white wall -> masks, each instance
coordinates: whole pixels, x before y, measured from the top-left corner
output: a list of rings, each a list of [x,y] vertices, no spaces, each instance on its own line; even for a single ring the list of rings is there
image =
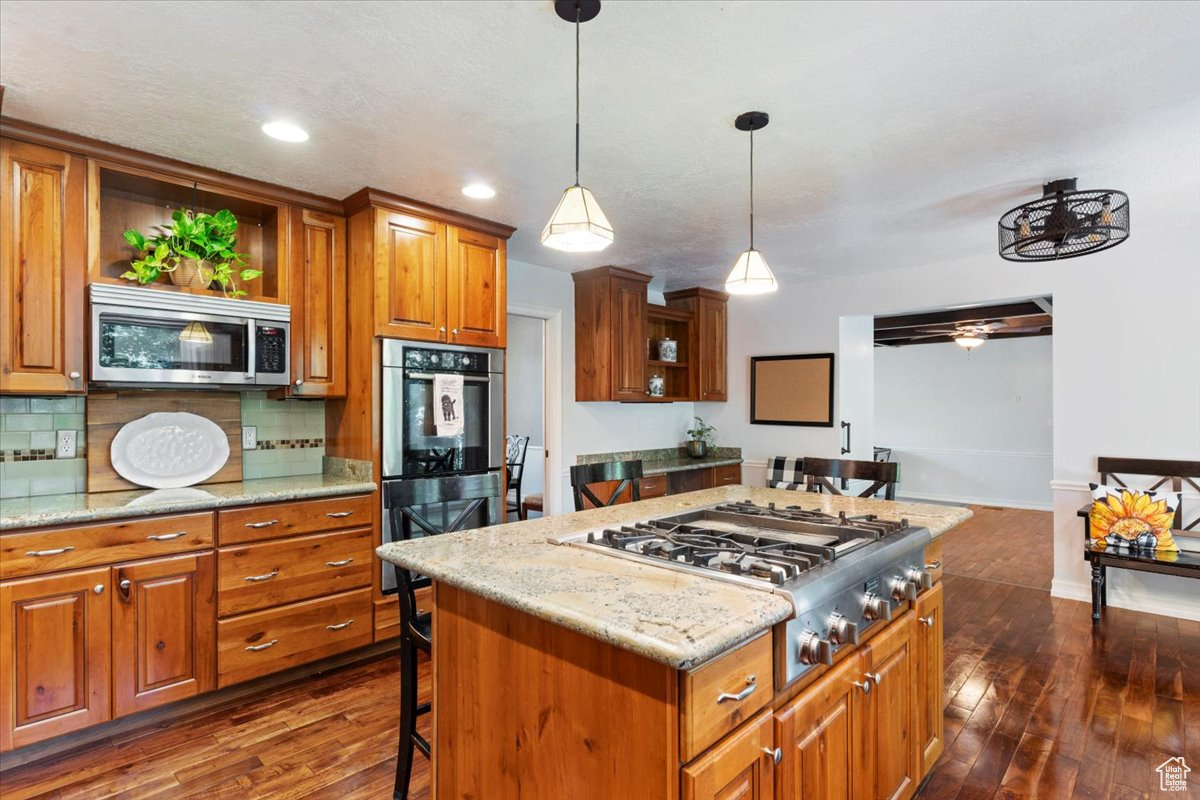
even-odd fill
[[[1052,479],[1052,338],[991,339],[983,346],[968,352],[952,342],[874,349],[875,444],[893,448],[892,459],[901,465],[900,497],[1051,510],[1053,506]]]
[[[765,457],[775,454],[838,456],[837,428],[786,428],[748,424],[748,357],[772,353],[839,351],[840,317],[884,314],[1041,295],[1053,295],[1055,312],[1052,377],[1053,409],[1053,482],[1055,518],[1055,596],[1087,599],[1090,576],[1081,554],[1082,524],[1074,512],[1088,500],[1086,482],[1095,478],[1095,458],[1100,455],[1197,459],[1200,449],[1200,223],[1154,230],[1150,218],[1124,244],[1109,251],[1055,263],[1017,264],[1002,261],[994,252],[994,231],[980,225],[978,256],[914,268],[810,282],[781,279],[782,289],[773,295],[730,299],[730,402],[697,404],[697,411],[720,429],[724,442],[742,446],[748,461],[747,480],[761,481]],[[1200,581],[1111,570],[1109,603],[1200,619]]]
[[[570,274],[510,259],[508,263],[508,297],[510,305],[555,309],[562,311],[561,401],[562,405],[562,455],[559,479],[563,507],[554,511],[570,511],[569,466],[574,465],[577,454],[680,446],[683,442],[694,412],[692,403],[634,404],[603,402],[575,403],[574,284]],[[732,437],[722,436],[719,441],[737,445]]]

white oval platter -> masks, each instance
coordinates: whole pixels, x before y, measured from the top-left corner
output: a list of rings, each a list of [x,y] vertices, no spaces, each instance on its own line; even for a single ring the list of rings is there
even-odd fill
[[[153,488],[175,488],[191,486],[212,476],[224,466],[229,456],[229,444],[225,432],[214,422],[198,415],[179,412],[155,412],[127,423],[118,431],[111,444],[110,457],[113,468],[123,478],[138,485]]]

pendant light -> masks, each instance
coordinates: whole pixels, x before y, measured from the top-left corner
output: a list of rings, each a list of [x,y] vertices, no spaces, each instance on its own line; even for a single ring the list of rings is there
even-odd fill
[[[754,246],[754,188],[753,179],[754,159],[753,132],[767,126],[770,117],[764,112],[747,112],[738,116],[735,121],[735,128],[750,132],[750,246],[738,258],[725,284],[725,290],[731,294],[759,294],[772,292],[778,290],[778,283],[762,255]]]
[[[1113,190],[1077,190],[1077,178],[1051,181],[1043,185],[1043,197],[1012,209],[1003,215],[998,224],[1000,257],[1010,261],[1036,261],[1059,260],[1086,255],[1116,246],[1128,238],[1130,230],[1129,198],[1124,192]]]
[[[580,101],[579,82],[580,66],[579,30],[581,23],[589,21],[597,16],[600,10],[600,0],[555,0],[555,10],[559,17],[575,24],[576,34],[575,183],[565,190],[552,216],[541,233],[541,244],[554,249],[570,252],[598,252],[609,246],[614,241],[614,230],[590,191],[579,184],[580,136]]]

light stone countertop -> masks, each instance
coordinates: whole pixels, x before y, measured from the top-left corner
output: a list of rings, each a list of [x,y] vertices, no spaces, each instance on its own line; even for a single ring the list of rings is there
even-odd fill
[[[438,580],[679,669],[692,668],[792,616],[790,601],[773,593],[573,547],[548,543],[548,538],[740,499],[852,514],[873,513],[890,518],[906,517],[916,527],[928,527],[935,538],[972,516],[967,508],[835,496],[742,486],[727,486],[615,506],[384,545],[376,551],[382,559],[412,569]]]
[[[685,456],[673,458],[662,458],[654,460],[643,461],[643,475],[653,475],[692,470],[710,467],[741,464],[743,460],[739,457],[706,457],[702,459],[697,459]]]
[[[305,499],[374,492],[376,485],[367,477],[362,475],[326,474],[270,478],[204,485],[182,489],[138,490],[97,493],[79,493],[7,499],[0,500],[0,531],[67,524],[77,524],[113,519]]]

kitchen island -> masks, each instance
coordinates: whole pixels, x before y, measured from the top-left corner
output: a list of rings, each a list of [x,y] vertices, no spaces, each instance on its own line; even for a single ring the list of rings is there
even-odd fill
[[[793,604],[779,594],[549,541],[569,534],[740,500],[908,520],[934,537],[924,555],[936,561],[937,537],[971,516],[968,509],[732,486],[383,546],[378,555],[434,579],[433,642],[434,783],[437,797],[657,798],[772,797],[777,780],[783,797],[909,797],[940,751],[940,562],[929,589],[854,646],[840,648],[832,664],[818,664],[801,679],[782,685],[776,662],[791,644],[783,640]]]

